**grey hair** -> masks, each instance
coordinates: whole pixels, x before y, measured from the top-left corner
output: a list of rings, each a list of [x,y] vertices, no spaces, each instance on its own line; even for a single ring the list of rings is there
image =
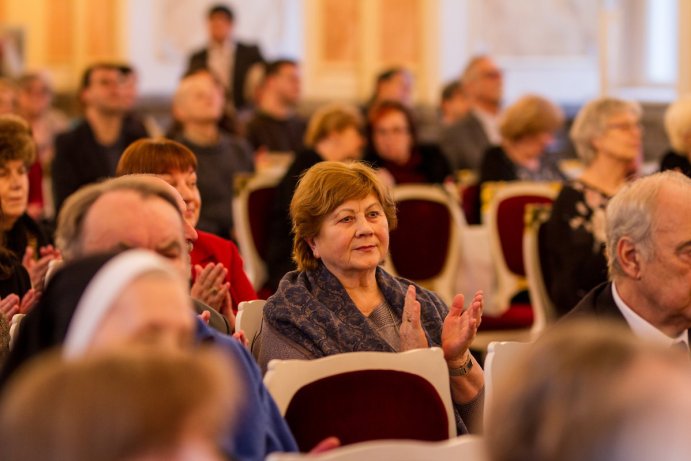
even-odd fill
[[[687,95],[670,104],[665,113],[664,120],[665,130],[673,149],[680,154],[688,154],[691,150],[691,144],[687,139],[691,133],[691,95]]]
[[[617,245],[622,238],[627,237],[636,245],[645,259],[650,260],[654,254],[653,234],[655,225],[655,210],[658,204],[658,197],[661,189],[666,186],[691,189],[691,179],[676,171],[666,171],[641,178],[624,186],[607,204],[606,215],[607,256],[610,276],[623,275],[624,273],[616,251]]]
[[[488,60],[492,60],[490,56],[486,54],[479,54],[471,57],[463,71],[461,75],[460,81],[462,85],[466,85],[476,79],[477,79],[477,71],[478,65],[483,61]]]
[[[623,112],[629,112],[639,118],[643,115],[641,107],[636,101],[629,101],[613,98],[599,98],[585,104],[578,113],[574,121],[570,131],[570,137],[574,144],[578,155],[583,162],[587,165],[591,163],[595,157],[596,150],[593,144],[593,139],[601,134],[605,131],[607,122],[610,117]]]
[[[102,182],[88,185],[81,188],[67,198],[58,216],[55,241],[65,260],[72,260],[82,255],[83,231],[83,226],[86,215],[96,201],[106,193],[114,191],[132,191],[139,194],[143,198],[159,197],[171,205],[182,219],[182,215],[176,199],[165,185],[155,180],[149,175],[126,175],[120,177],[109,179]]]

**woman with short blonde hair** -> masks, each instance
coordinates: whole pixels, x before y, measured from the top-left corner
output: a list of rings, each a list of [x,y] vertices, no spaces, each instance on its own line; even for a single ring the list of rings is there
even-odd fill
[[[546,150],[554,142],[554,135],[563,125],[564,117],[561,109],[546,99],[536,95],[526,95],[505,110],[501,118],[499,127],[502,138],[501,145],[490,147],[484,154],[480,168],[480,182],[525,180],[532,181],[560,181],[566,178]]]
[[[608,274],[605,253],[605,232],[604,219],[605,209],[610,199],[626,182],[640,160],[642,144],[641,109],[637,103],[613,98],[601,98],[586,103],[575,118],[570,134],[579,156],[585,167],[580,177],[564,185],[553,206],[550,218],[544,227],[543,239],[545,260],[545,273],[550,274],[547,288],[558,314],[562,315],[568,312],[595,286],[607,280]]]
[[[670,104],[666,111],[664,119],[665,130],[671,145],[671,149],[664,154],[661,161],[660,166],[661,171],[672,169],[678,170],[691,178],[691,95],[687,95]]]
[[[275,291],[283,275],[293,269],[291,228],[289,212],[290,204],[299,177],[312,166],[324,161],[333,161],[344,162],[359,159],[362,155],[361,151],[364,142],[362,134],[363,128],[363,120],[355,107],[342,104],[329,104],[318,109],[310,119],[305,138],[306,150],[297,153],[295,159],[278,185],[271,212],[270,228],[267,246],[267,258],[268,280],[263,294],[270,294]]]

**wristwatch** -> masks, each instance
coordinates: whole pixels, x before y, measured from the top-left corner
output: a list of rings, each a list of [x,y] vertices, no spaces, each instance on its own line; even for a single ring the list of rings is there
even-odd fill
[[[449,376],[464,376],[468,374],[472,368],[473,364],[472,355],[469,354],[467,362],[461,366],[457,368],[448,368]]]

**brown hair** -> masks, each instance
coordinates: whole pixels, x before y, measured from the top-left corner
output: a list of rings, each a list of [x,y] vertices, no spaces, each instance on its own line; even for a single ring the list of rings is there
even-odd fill
[[[36,146],[29,125],[23,119],[18,116],[9,114],[0,115],[0,165],[3,165],[10,161],[21,160],[27,167],[34,163],[36,156]]]
[[[507,108],[502,117],[499,128],[502,138],[508,141],[517,141],[524,137],[542,133],[552,133],[559,129],[563,124],[564,120],[564,115],[562,110],[551,102],[546,99],[536,95],[526,95]]]
[[[242,392],[225,358],[209,350],[190,352],[163,351],[131,347],[68,362],[53,354],[40,358],[21,370],[8,384],[0,408],[0,443],[5,461],[53,460],[92,461],[118,461],[151,452],[167,453],[191,430],[217,443],[234,416],[238,395]]]
[[[333,132],[340,132],[350,127],[358,130],[362,130],[362,118],[358,112],[354,107],[342,104],[330,104],[321,107],[315,111],[309,121],[304,140],[307,147],[313,148],[321,141],[326,138]]]
[[[118,163],[116,171],[117,176],[132,174],[165,174],[175,171],[186,172],[190,169],[197,171],[197,160],[195,154],[185,146],[178,142],[164,138],[156,139],[141,139],[130,144],[123,153]]]
[[[390,113],[398,112],[404,115],[412,141],[412,145],[416,145],[418,140],[416,126],[412,112],[403,104],[397,101],[385,100],[374,105],[368,112],[368,125],[367,130],[369,145],[373,145],[374,126],[383,118]]]
[[[325,161],[317,164],[305,172],[299,181],[290,205],[290,212],[294,234],[293,257],[300,271],[317,269],[318,263],[306,241],[317,236],[325,218],[345,201],[364,198],[373,193],[381,204],[391,230],[395,228],[397,223],[395,202],[389,190],[379,180],[374,169],[361,162],[344,163],[333,161]]]

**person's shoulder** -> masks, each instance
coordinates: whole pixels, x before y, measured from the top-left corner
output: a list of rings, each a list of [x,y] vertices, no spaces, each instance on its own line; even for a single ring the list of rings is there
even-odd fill
[[[77,141],[91,131],[89,126],[85,119],[80,119],[73,124],[64,131],[58,134],[55,139],[56,145],[67,144],[72,143]]]
[[[237,254],[238,252],[237,246],[231,241],[211,233],[197,230],[198,238],[194,245],[194,249],[213,256],[216,260],[227,259],[229,255]]]
[[[236,40],[236,52],[241,53],[250,54],[255,57],[259,56],[260,60],[263,60],[261,50],[258,44],[254,43],[240,42]]]
[[[660,165],[660,171],[683,168],[681,169],[687,169],[691,166],[689,161],[687,157],[683,156],[672,150],[668,150],[662,158]]]
[[[611,292],[612,286],[612,282],[603,282],[592,289],[583,297],[569,313],[562,317],[562,321],[567,321],[590,316],[603,317],[621,317],[621,314],[616,306]]]
[[[243,368],[250,371],[249,376],[253,376],[260,372],[249,351],[236,339],[231,336],[221,333],[211,327],[196,316],[197,329],[196,336],[198,344],[211,344],[221,349],[232,356],[238,363]]]

